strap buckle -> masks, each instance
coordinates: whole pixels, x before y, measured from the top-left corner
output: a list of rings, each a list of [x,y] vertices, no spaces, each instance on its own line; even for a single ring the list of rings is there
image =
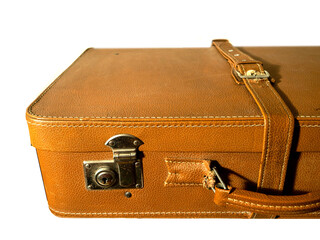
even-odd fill
[[[234,70],[234,71],[237,75],[239,78],[244,79],[267,79],[271,76],[270,75],[265,69],[262,73],[260,72],[258,72],[254,70],[248,70],[245,74],[241,74],[240,72],[235,69]]]

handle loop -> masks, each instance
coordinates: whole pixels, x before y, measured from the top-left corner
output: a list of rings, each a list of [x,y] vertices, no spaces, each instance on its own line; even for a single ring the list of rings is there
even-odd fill
[[[320,209],[320,192],[314,192],[301,195],[289,196],[270,195],[261,193],[244,190],[236,189],[226,185],[223,181],[218,171],[217,165],[213,162],[211,171],[213,180],[209,186],[208,184],[209,189],[212,189],[214,193],[214,203],[220,206],[225,206],[229,205],[235,207],[241,208],[247,211],[251,211],[255,213],[259,213],[271,215],[281,215],[302,214],[316,211]]]
[[[234,207],[238,207],[252,212],[276,215],[282,215],[301,214],[308,213],[320,210],[320,192],[314,192],[301,195],[289,196],[281,196],[269,195],[261,193],[231,188],[229,189],[223,189],[216,186],[215,188],[214,201],[217,205],[221,206],[225,206],[229,205]]]

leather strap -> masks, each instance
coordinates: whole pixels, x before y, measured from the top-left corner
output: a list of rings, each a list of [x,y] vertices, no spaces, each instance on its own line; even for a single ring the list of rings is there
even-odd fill
[[[259,175],[257,186],[257,190],[270,193],[281,193],[283,189],[291,146],[294,127],[294,118],[289,109],[271,84],[260,61],[255,60],[230,44],[227,40],[213,40],[213,44],[217,49],[228,61],[232,69],[232,74],[237,83],[244,83],[259,107],[264,117],[264,134],[262,154],[260,166]],[[257,77],[254,76],[256,73]]]
[[[217,205],[222,206],[230,205],[231,206],[246,209],[246,211],[251,211],[257,213],[277,215],[281,215],[302,214],[316,211],[320,209],[320,192],[307,193],[303,195],[289,196],[283,196],[267,195],[262,193],[252,192],[244,190],[234,189],[229,189],[227,190],[215,187],[214,201]]]

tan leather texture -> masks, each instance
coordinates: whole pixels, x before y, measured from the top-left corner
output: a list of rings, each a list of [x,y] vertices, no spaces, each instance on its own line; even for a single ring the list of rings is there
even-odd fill
[[[283,190],[286,172],[291,149],[294,126],[294,117],[286,105],[271,85],[271,83],[267,80],[263,80],[259,83],[245,79],[244,81],[246,86],[253,95],[265,117],[264,126],[265,124],[264,139],[264,144],[262,152],[261,165],[259,173],[258,188],[264,191],[268,191],[277,192],[278,189],[280,193]]]
[[[260,170],[259,172],[258,189],[267,192],[279,193],[283,190],[288,161],[290,153],[294,127],[294,117],[290,110],[273,87],[267,77],[259,79],[250,79],[244,78],[243,81],[245,85],[257,103],[264,117],[264,137]],[[265,70],[264,69],[261,62],[253,59],[239,50],[235,48],[226,40],[213,41],[213,45],[216,46],[219,51],[228,61],[233,69],[240,72],[240,74],[244,75],[249,71],[254,71],[263,74]]]
[[[180,217],[185,217],[250,218],[253,212],[231,206],[225,207],[214,204],[214,193],[200,185],[181,186],[171,187],[165,186],[165,182],[168,176],[168,170],[164,159],[182,159],[202,162],[204,158],[218,161],[223,168],[223,176],[225,181],[237,189],[245,189],[255,191],[258,177],[261,153],[224,153],[202,152],[144,152],[143,164],[144,168],[144,189],[129,189],[133,196],[127,199],[124,193],[128,190],[96,191],[88,191],[85,187],[85,181],[83,171],[82,162],[88,160],[112,159],[112,154],[108,152],[57,152],[37,150],[45,188],[50,209],[55,215],[65,217]],[[319,191],[319,184],[320,180],[318,172],[320,165],[320,153],[301,153],[293,156],[291,169],[295,171],[288,173],[287,194],[295,195]],[[286,215],[285,218],[320,218],[320,211],[311,213],[292,215]],[[193,174],[193,168],[189,167],[184,170],[189,170],[189,174]],[[314,176],[307,179],[306,176]],[[202,175],[195,178],[202,178]]]
[[[176,159],[166,158],[165,161],[168,168],[168,176],[164,183],[166,187],[167,186],[177,187],[178,186],[205,186],[204,180],[204,176],[208,175],[210,171],[210,161],[208,160],[198,161],[182,159]],[[192,168],[192,171],[189,169]]]
[[[27,114],[32,144],[36,148],[54,151],[105,151],[104,141],[111,135],[121,132],[128,132],[146,139],[148,143],[142,146],[143,150],[158,151],[193,151],[196,147],[198,151],[242,152],[261,152],[263,142],[261,141],[264,131],[264,122],[262,114],[248,90],[234,83],[230,72],[230,68],[216,48],[177,49],[89,49],[56,80],[28,109]],[[248,47],[240,49],[263,60],[265,67],[278,82],[274,86],[299,121],[296,125],[299,137],[295,151],[320,151],[320,144],[316,137],[320,135],[319,120],[319,112],[320,100],[318,94],[320,88],[319,75],[320,47],[267,47],[257,48]],[[172,135],[188,139],[188,141],[178,141],[174,138],[167,138]]]
[[[215,47],[205,48],[158,49],[88,49],[27,108],[27,120],[32,144],[37,151],[50,210],[56,215],[66,217],[227,217],[250,218],[255,210],[235,206],[220,206],[214,203],[214,193],[206,188],[202,182],[211,161],[218,161],[222,167],[225,181],[236,189],[255,191],[260,180],[261,158],[265,144],[265,114],[245,86],[237,84],[230,73],[230,66]],[[275,182],[267,182],[268,186],[280,185],[286,195],[296,195],[320,191],[320,144],[319,140],[320,132],[319,96],[320,88],[319,73],[320,47],[240,47],[241,51],[262,62],[264,67],[276,80],[273,87],[293,114],[295,121],[291,153],[288,163],[282,157],[276,165],[288,164],[287,173],[280,177],[273,172],[273,165],[264,164],[268,179],[274,174]],[[82,161],[112,159],[112,153],[105,143],[108,138],[121,133],[132,134],[145,142],[139,149],[144,153],[143,162],[144,188],[131,190],[132,198],[125,198],[125,190],[87,191]],[[320,211],[279,215],[286,218],[319,218]],[[279,111],[272,123],[281,121],[285,112],[280,100],[276,107]],[[290,124],[286,122],[274,129],[287,128]],[[278,151],[288,146],[281,140]],[[273,135],[270,141],[279,141]]]

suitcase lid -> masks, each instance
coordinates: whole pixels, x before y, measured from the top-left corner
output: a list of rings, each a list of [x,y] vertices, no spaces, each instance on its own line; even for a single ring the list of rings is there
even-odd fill
[[[237,85],[231,76],[229,65],[213,46],[212,48],[155,49],[88,49],[31,104],[27,111],[27,117],[32,143],[36,148],[54,151],[110,151],[103,143],[112,136],[123,133],[131,134],[143,140],[145,144],[140,149],[146,151],[206,151],[229,152],[260,152],[262,148],[264,122],[262,114],[251,96],[243,85]],[[275,87],[297,119],[294,136],[296,151],[320,151],[320,78],[320,47],[245,47],[239,49],[264,63],[264,67],[276,81]]]

